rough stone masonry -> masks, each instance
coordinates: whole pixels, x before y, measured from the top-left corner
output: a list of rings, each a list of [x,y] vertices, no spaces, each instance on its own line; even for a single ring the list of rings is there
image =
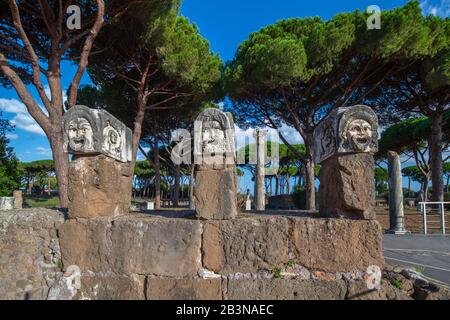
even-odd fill
[[[131,192],[130,188],[133,170],[129,164],[131,160],[131,130],[113,116],[104,110],[98,110],[79,105],[71,108],[64,116],[63,121],[65,149],[74,156],[69,164],[69,218],[75,218],[79,217],[116,216],[128,212],[131,198]]]
[[[14,210],[0,213],[0,299],[40,299],[55,298],[54,293],[61,285],[62,271],[76,265],[81,271],[81,286],[70,299],[261,299],[267,297],[289,299],[345,299],[350,282],[364,283],[364,274],[369,265],[383,266],[380,225],[374,221],[284,216],[243,215],[231,220],[197,220],[182,218],[167,218],[136,213],[114,217],[78,218],[65,220],[63,213],[55,210],[37,209]],[[283,279],[277,277],[273,268],[283,268]]]
[[[315,162],[322,165],[319,175],[320,184],[319,189],[319,207],[321,215],[331,217],[344,217],[356,219],[375,219],[375,212],[373,208],[375,198],[374,175],[374,163],[373,154],[377,151],[378,145],[377,131],[378,127],[377,117],[371,108],[363,105],[334,109],[321,123],[315,130],[315,143],[314,148]]]
[[[201,112],[194,123],[194,160],[197,165],[195,177],[194,197],[195,203],[196,217],[202,219],[234,219],[237,215],[237,187],[234,132],[234,124],[231,114],[223,112],[217,109],[209,108]]]

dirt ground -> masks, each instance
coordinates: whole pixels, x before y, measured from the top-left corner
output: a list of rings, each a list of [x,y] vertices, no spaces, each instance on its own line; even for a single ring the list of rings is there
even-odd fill
[[[423,233],[423,221],[422,214],[414,208],[405,208],[405,222],[406,230],[412,233]],[[435,213],[427,213],[427,230],[429,234],[441,234],[441,218],[439,214]],[[388,207],[376,207],[377,215],[377,219],[380,223],[384,231],[389,230],[389,216]],[[450,234],[450,215],[448,214],[448,210],[446,210],[446,234]]]

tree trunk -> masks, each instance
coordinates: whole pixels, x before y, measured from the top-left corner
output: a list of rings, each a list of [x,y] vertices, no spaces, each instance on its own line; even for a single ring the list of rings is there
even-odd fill
[[[49,173],[47,178],[48,180],[48,191],[47,189],[48,196],[51,196],[51,176]]]
[[[429,178],[428,176],[424,176],[424,181],[422,187],[423,198],[424,200],[422,201],[427,202],[428,200],[428,190]]]
[[[449,192],[449,185],[450,179],[450,175],[448,175],[447,178],[446,188],[446,192]]]
[[[275,175],[275,195],[278,195],[279,189],[279,182],[278,175],[279,174]]]
[[[286,182],[287,194],[290,194],[290,178],[289,174],[286,174]]]
[[[174,207],[178,207],[179,201],[180,180],[180,165],[177,165],[175,166],[174,179],[173,197],[172,202],[173,200],[173,205]]]
[[[410,196],[411,192],[411,177],[408,177],[408,198]]]
[[[154,144],[153,150],[154,154],[155,178],[155,209],[160,209],[161,207],[161,182],[160,161],[159,156],[158,141],[156,137]]]
[[[57,132],[52,136],[50,140],[55,167],[55,171],[57,180],[60,205],[63,209],[68,207],[68,167],[69,163],[68,158],[68,154],[64,151],[63,146],[63,140],[62,129],[61,132]]]
[[[193,164],[191,164],[191,170],[189,178],[189,207],[192,211],[195,207],[194,200],[194,177],[195,165]]]
[[[444,191],[443,184],[443,172],[442,149],[442,139],[443,141],[442,126],[443,116],[442,112],[435,112],[431,118],[432,120],[432,130],[430,140],[430,146],[429,150],[431,167],[432,193],[432,201],[438,202],[442,202],[444,198],[443,191]]]
[[[314,162],[312,156],[312,154],[308,154],[307,157],[305,165],[305,176],[306,198],[306,209],[309,210],[315,210],[315,181]]]

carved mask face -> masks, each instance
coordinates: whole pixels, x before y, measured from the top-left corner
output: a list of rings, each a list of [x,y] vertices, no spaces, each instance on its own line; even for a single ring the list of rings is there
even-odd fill
[[[365,120],[360,119],[356,119],[349,123],[346,134],[348,140],[353,148],[354,151],[365,152],[369,146],[371,142],[372,138],[372,129],[370,124]]]
[[[69,146],[73,151],[80,152],[84,152],[93,151],[93,131],[91,126],[88,120],[84,118],[80,118],[76,120],[70,120],[68,128]]]
[[[208,121],[203,123],[202,130],[202,143],[203,151],[207,153],[222,153],[226,151],[225,144],[225,134],[221,127],[220,123],[217,121]]]

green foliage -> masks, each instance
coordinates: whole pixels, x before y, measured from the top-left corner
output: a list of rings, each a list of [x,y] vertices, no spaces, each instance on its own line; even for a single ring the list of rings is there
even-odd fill
[[[274,267],[272,270],[273,277],[277,279],[283,278],[282,277],[281,272],[282,274],[282,269],[279,267]]]
[[[288,267],[292,267],[298,263],[296,259],[291,259],[287,261],[286,266]]]
[[[450,202],[450,192],[444,192],[444,201],[446,202]]]
[[[388,187],[387,182],[388,184],[388,172],[385,168],[376,167],[374,171],[375,183],[375,187],[378,195],[383,195],[387,193],[388,191]]]
[[[398,289],[403,290],[403,284],[401,280],[397,279],[392,279],[390,282],[392,285]]]
[[[144,160],[140,161],[137,161],[134,170],[134,174],[138,177],[149,177],[153,175],[154,174],[154,170],[150,165],[148,161],[149,160]]]
[[[13,191],[14,190],[20,188],[21,174],[18,160],[14,152],[12,147],[9,146],[9,139],[7,139],[6,134],[7,132],[12,130],[12,127],[8,121],[0,118],[0,196],[11,196]]]
[[[201,36],[197,27],[185,18],[178,16],[179,1],[166,1],[164,5],[156,6],[150,2],[138,2],[131,10],[100,31],[95,43],[95,50],[104,50],[103,54],[90,57],[89,72],[97,88],[85,88],[86,95],[81,93],[79,103],[89,102],[93,106],[100,106],[107,109],[133,129],[139,104],[144,104],[146,111],[143,128],[143,136],[152,131],[158,132],[180,126],[180,120],[191,117],[204,101],[208,101],[221,76],[221,61],[218,55],[212,53],[208,42]]]
[[[24,205],[25,207],[38,208],[54,208],[59,206],[59,198],[56,196],[52,196],[40,195],[38,196],[25,196],[24,199]]]
[[[402,169],[402,173],[405,177],[409,177],[412,180],[419,183],[423,183],[424,179],[423,174],[420,169],[416,166],[410,166]]]
[[[382,132],[379,142],[379,150],[377,154],[377,158],[386,157],[387,151],[392,150],[400,154],[406,151],[415,149],[426,145],[426,142],[431,133],[431,120],[427,117],[421,117],[404,120],[391,126]],[[444,111],[443,122],[443,127],[444,139],[450,142],[450,110]]]
[[[294,189],[293,193],[291,195],[293,201],[297,209],[301,210],[305,210],[306,208],[306,188],[302,186],[296,186]]]
[[[64,265],[62,260],[60,257],[57,262],[57,267],[59,270],[63,270],[64,269]]]
[[[199,33],[197,26],[189,22],[187,18],[183,17],[177,17],[174,24],[168,28],[166,38],[163,45],[157,49],[162,62],[162,66],[167,76],[177,79],[184,85],[188,85],[202,93],[210,89],[211,85],[218,81],[221,75],[220,70],[222,63],[218,55],[211,53],[209,44]]]

